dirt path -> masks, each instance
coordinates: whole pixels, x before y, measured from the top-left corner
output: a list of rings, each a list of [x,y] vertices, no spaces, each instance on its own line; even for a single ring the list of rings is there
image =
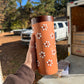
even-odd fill
[[[3,33],[1,34],[0,32],[0,45],[4,44],[5,43],[14,42],[15,41],[19,41],[21,37],[19,36],[14,36],[13,33]]]

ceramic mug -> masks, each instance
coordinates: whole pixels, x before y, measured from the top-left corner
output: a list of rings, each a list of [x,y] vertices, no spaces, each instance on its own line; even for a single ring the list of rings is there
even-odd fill
[[[33,30],[34,30],[36,45],[37,59],[37,64],[39,73],[43,75],[51,75],[57,73],[58,71],[57,57],[56,46],[55,37],[54,28],[53,17],[51,16],[38,16],[40,17],[33,18],[31,21]]]

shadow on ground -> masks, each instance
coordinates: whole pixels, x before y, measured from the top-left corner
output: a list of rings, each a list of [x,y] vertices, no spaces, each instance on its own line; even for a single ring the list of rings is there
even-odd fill
[[[57,50],[57,53],[58,61],[64,59],[68,56],[68,45],[58,45],[56,46]]]
[[[8,76],[10,74],[15,73],[22,63],[24,63],[26,55],[28,48],[28,46],[24,45],[23,46],[21,41],[16,41],[14,42],[6,43],[1,45],[0,48],[0,59],[2,63],[2,65],[3,75]],[[67,48],[68,50],[67,45],[57,45],[57,48],[58,60],[65,59],[63,58],[67,57],[67,52],[68,54]],[[35,84],[36,84],[36,80],[37,81],[42,77],[37,71],[36,74],[36,79],[34,83]]]
[[[22,44],[20,41],[15,41],[17,42],[13,42],[2,44],[0,47],[0,56],[2,64],[3,74],[6,75],[10,74],[11,73],[15,73],[15,72],[22,63],[24,63],[25,58],[27,51],[28,47],[23,45]]]

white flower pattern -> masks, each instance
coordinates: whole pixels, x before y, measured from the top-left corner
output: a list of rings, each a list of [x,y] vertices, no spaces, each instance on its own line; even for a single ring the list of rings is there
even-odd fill
[[[37,60],[37,61],[37,65],[39,68],[40,64],[39,60]]]
[[[45,52],[41,51],[39,54],[41,58],[44,58],[45,56]]]
[[[36,35],[37,39],[40,39],[42,37],[41,33],[37,33]]]
[[[55,45],[56,48],[56,42],[54,43]]]
[[[51,67],[53,64],[53,60],[52,59],[48,59],[46,62],[48,67]],[[44,51],[41,51],[39,54],[40,58],[44,59],[46,55]],[[41,28],[43,31],[47,31],[48,27],[47,24],[43,24],[41,27]],[[46,47],[50,47],[51,43],[50,45],[50,41],[45,41],[45,43],[43,45]],[[41,33],[37,33],[36,36],[37,39],[41,39],[42,38],[42,34]],[[52,55],[56,55],[56,50],[54,49],[52,50],[51,51]],[[55,39],[53,38],[55,37],[53,31],[50,35],[51,39]],[[39,60],[37,60],[37,66],[40,67],[41,67],[40,64],[41,64]],[[53,44],[56,46],[56,43]],[[34,27],[33,28],[34,30]],[[36,47],[37,49],[37,46]]]
[[[47,24],[44,24],[40,27],[44,30],[42,31],[46,30],[46,32],[48,27]]]
[[[31,28],[34,30],[34,27]]]
[[[49,47],[50,46],[50,42],[48,41],[47,41],[44,43],[45,47]]]
[[[53,62],[53,61],[49,59],[47,62],[46,62],[48,66],[52,66]]]
[[[51,33],[50,35],[51,39],[54,39],[54,33]]]
[[[54,50],[56,49],[52,50],[52,55],[56,55],[56,50]]]

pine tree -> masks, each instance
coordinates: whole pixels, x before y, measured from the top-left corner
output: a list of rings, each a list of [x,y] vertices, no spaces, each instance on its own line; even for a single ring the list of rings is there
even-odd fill
[[[14,29],[17,28],[26,28],[30,26],[31,22],[31,18],[36,17],[40,15],[53,15],[54,11],[55,11],[54,4],[55,0],[41,0],[38,2],[34,2],[36,1],[32,2],[31,0],[28,0],[25,6],[22,6],[21,2],[22,4],[22,0],[13,0],[9,0],[10,2],[9,2],[7,7],[6,10],[6,19],[4,23],[4,25],[8,28]],[[16,1],[18,1],[20,3],[20,7],[16,9],[17,5],[16,7]],[[10,1],[14,1],[12,2]]]
[[[55,0],[39,0],[41,1],[37,4],[36,2],[37,5],[34,6],[34,11],[33,9],[35,16],[44,15],[52,15],[55,10],[54,5]]]
[[[17,3],[16,5],[16,0],[6,0],[7,2],[7,4],[5,6],[3,14],[4,14],[5,18],[5,19],[2,25],[3,25],[3,28],[6,29],[10,30],[12,20],[15,18],[16,9]]]
[[[67,4],[68,0],[55,0],[55,4],[54,5],[55,9],[54,16],[62,15],[66,16],[67,10],[66,12],[67,8]]]

